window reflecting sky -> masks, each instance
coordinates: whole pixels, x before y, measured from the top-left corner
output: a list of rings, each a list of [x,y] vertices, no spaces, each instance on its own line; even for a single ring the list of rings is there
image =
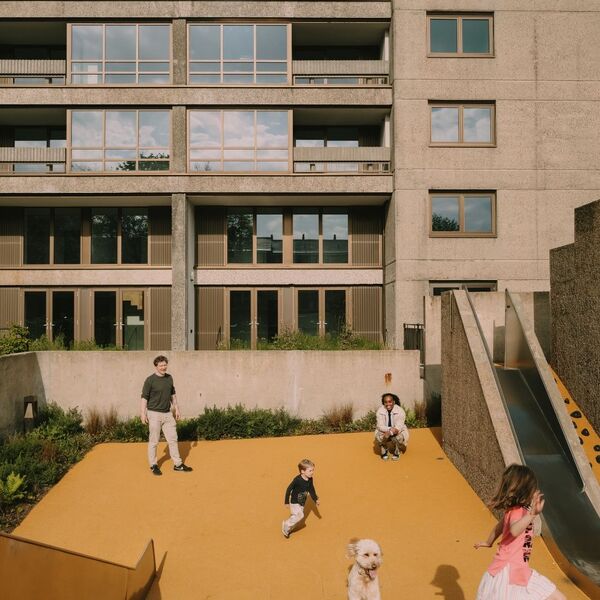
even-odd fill
[[[189,45],[190,43],[190,60],[220,60],[221,53],[220,50],[220,25],[194,25],[189,28],[190,36]]]
[[[319,231],[319,214],[293,214],[293,239],[310,239],[314,240],[318,239]]]
[[[492,232],[492,199],[488,196],[474,197],[476,196],[469,196],[464,198],[464,209],[465,231],[470,232]]]
[[[103,143],[103,115],[102,111],[72,111],[72,145],[75,147],[102,147]]]
[[[133,25],[106,25],[105,35],[106,37],[106,60],[136,60],[136,27]]]
[[[224,143],[225,147],[254,147],[254,111],[224,111]]]
[[[191,146],[210,147],[221,147],[222,126],[221,115],[221,111],[190,111],[190,136]]]
[[[170,58],[170,29],[168,25],[155,25],[149,26],[139,25],[139,60],[164,60],[168,61]]]
[[[453,53],[457,52],[457,19],[430,19],[430,42],[431,52],[448,53]]]
[[[464,142],[491,142],[491,108],[469,108],[465,107],[463,112],[464,128]]]
[[[458,224],[459,222],[459,198],[456,196],[436,196],[432,198],[432,214],[437,215],[442,218],[453,220]]]
[[[431,140],[434,142],[459,142],[458,132],[459,112],[458,107],[431,107]]]
[[[136,126],[136,113],[133,111],[106,111],[106,147],[131,147],[135,148],[137,143]]]
[[[322,218],[323,220],[323,240],[331,240],[335,239],[340,240],[344,240],[348,239],[348,214],[323,214]]]
[[[97,25],[74,25],[72,28],[72,43],[71,56],[72,60],[95,60],[102,59],[102,27]]]
[[[287,26],[256,26],[256,58],[259,60],[287,60]]]
[[[463,19],[462,23],[463,37],[463,52],[468,53],[487,53],[490,51],[489,44],[489,25],[490,21],[487,19]]]
[[[273,147],[286,148],[288,145],[288,111],[271,111],[265,112],[257,111],[257,147],[266,148]]]
[[[170,115],[169,111],[140,111],[139,116],[139,145],[145,147],[162,147],[166,148],[170,147]]]
[[[223,28],[223,45],[224,43],[223,58],[226,60],[253,60],[254,54],[253,25],[225,25]]]
[[[261,214],[259,212],[256,216],[256,221],[257,237],[269,237],[273,236],[273,240],[281,240],[283,236],[283,217],[281,213],[277,214]]]

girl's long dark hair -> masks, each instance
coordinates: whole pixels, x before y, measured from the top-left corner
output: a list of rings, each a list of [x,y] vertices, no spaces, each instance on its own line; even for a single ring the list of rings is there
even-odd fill
[[[491,509],[505,510],[517,506],[525,506],[529,505],[533,497],[534,492],[538,489],[538,483],[535,474],[529,467],[523,465],[511,464],[504,472],[498,489],[495,495],[490,502]]]

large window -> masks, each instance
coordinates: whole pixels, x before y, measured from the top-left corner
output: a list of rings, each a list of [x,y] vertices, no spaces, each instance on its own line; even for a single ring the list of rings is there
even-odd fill
[[[14,148],[62,148],[66,147],[66,128],[59,126],[54,127],[40,126],[18,126],[13,128]],[[65,172],[65,162],[19,162],[13,164],[13,172]]]
[[[120,209],[109,207],[92,209],[91,224],[91,264],[148,264],[148,210],[144,208],[133,207]]]
[[[79,264],[81,257],[81,212],[79,208],[26,208],[25,216],[24,264]]]
[[[169,169],[171,134],[170,110],[73,110],[71,114],[71,171],[76,172],[105,171],[160,171]]]
[[[191,110],[189,114],[189,118],[190,170],[196,172],[269,172],[289,170],[289,156],[288,111],[201,111]]]
[[[288,82],[288,25],[214,24],[190,24],[189,29],[189,84],[279,84]]]
[[[293,242],[293,263],[338,263],[343,264],[349,262],[348,249],[348,213],[334,212],[302,211],[298,208],[292,216]]]
[[[230,209],[227,216],[227,262],[231,264],[256,263],[260,264],[269,263],[283,263],[283,212],[276,210],[267,210],[254,213],[252,209]]]
[[[429,44],[429,54],[436,56],[460,56],[464,57],[475,56],[493,56],[493,17],[489,15],[456,15],[432,14],[428,16]]]
[[[430,107],[431,115],[431,145],[452,146],[493,146],[495,142],[495,106],[491,104],[469,104],[465,103],[447,104],[431,103]]]
[[[71,50],[70,57],[71,83],[76,84],[167,84],[171,81],[170,68],[170,26],[165,24],[118,24],[75,24],[71,26]]]
[[[495,194],[487,192],[471,192],[467,193],[447,192],[438,192],[430,194],[431,208],[431,223],[430,236],[435,237],[459,236],[464,237],[486,237],[495,236],[496,231],[495,222]]]

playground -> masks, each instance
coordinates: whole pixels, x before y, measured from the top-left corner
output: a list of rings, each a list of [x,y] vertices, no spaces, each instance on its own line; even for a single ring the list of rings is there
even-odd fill
[[[186,462],[195,470],[191,473],[174,473],[161,443],[162,477],[152,477],[146,466],[146,444],[104,444],[96,447],[55,486],[15,531],[16,535],[125,565],[134,564],[150,538],[154,540],[157,574],[148,599],[275,600],[339,600],[345,597],[346,576],[351,563],[345,556],[346,543],[353,537],[371,537],[379,542],[385,555],[380,575],[382,598],[465,600],[474,597],[481,576],[492,558],[493,549],[473,550],[473,543],[486,536],[494,522],[491,513],[444,454],[438,429],[412,430],[409,451],[396,463],[382,461],[373,453],[371,433],[189,443],[180,445]],[[322,503],[308,511],[305,526],[285,540],[279,526],[287,514],[283,502],[284,489],[297,472],[296,463],[305,456],[316,462],[315,486]],[[531,565],[555,582],[569,600],[588,598],[556,566],[541,537],[535,539]]]

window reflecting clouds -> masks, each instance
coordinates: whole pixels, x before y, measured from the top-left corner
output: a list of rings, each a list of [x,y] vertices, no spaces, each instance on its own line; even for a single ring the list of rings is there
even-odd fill
[[[488,196],[468,196],[464,198],[464,211],[465,231],[470,232],[485,232],[489,233],[493,231],[492,224],[492,198]]]
[[[495,234],[494,210],[496,197],[492,194],[482,194],[458,193],[456,194],[435,194],[431,196],[431,232],[445,232],[445,235],[474,235],[489,236]]]
[[[487,108],[468,108],[464,107],[464,140],[467,142],[491,142],[491,109]]]
[[[149,25],[125,24],[81,25],[76,23],[72,26],[71,63],[71,81],[75,84],[108,84],[170,83],[170,26],[165,24]]]
[[[170,146],[170,111],[71,111],[72,122],[71,170],[80,172],[91,171],[133,171],[138,170],[153,171],[169,169]]]
[[[348,263],[348,214],[326,214],[322,214],[323,242],[323,263]]]
[[[435,142],[459,142],[458,130],[459,120],[459,108],[447,108],[433,107],[431,110],[431,140]]]
[[[459,209],[459,198],[456,196],[436,196],[432,198],[432,231],[458,231],[460,222]]]
[[[193,84],[279,84],[288,82],[288,54],[287,50],[288,30],[287,25],[243,25],[237,24],[217,25],[191,24],[189,28],[189,82]]]
[[[280,212],[276,214],[266,214],[258,213],[256,216],[256,223],[257,263],[283,263],[283,214]]]
[[[494,105],[480,106],[468,104],[458,104],[454,106],[431,106],[431,142],[472,145],[488,145],[494,143]]]
[[[480,16],[482,17],[460,15],[442,17],[433,15],[428,17],[429,23],[429,30],[430,52],[434,54],[442,54],[463,56],[476,55],[491,55],[491,45],[493,16]]]
[[[295,213],[293,216],[293,263],[319,263],[319,214],[303,214]]]
[[[288,156],[289,158],[288,111],[189,111],[190,170],[198,172],[219,171],[242,172],[263,171],[261,172],[285,171],[289,169]]]

